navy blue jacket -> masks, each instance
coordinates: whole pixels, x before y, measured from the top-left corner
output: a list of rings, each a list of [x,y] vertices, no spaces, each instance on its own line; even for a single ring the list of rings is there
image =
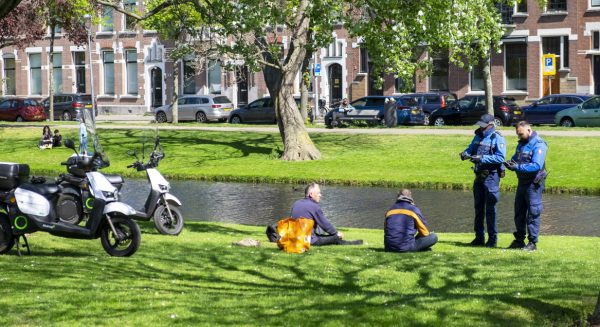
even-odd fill
[[[384,245],[386,251],[400,252],[411,251],[415,245],[415,237],[425,236],[429,235],[428,224],[419,209],[410,203],[405,201],[397,201],[386,214],[384,229]],[[402,209],[407,210],[415,214],[415,218],[409,214],[398,213],[394,214],[393,210]]]
[[[517,164],[515,168],[516,173],[519,180],[533,180],[538,172],[539,171],[545,168],[545,158],[547,150],[547,144],[538,136],[537,132],[533,132],[527,141],[519,141],[516,151],[512,158]]]
[[[295,219],[304,218],[313,219],[314,221],[313,229],[311,235],[311,244],[315,243],[318,237],[318,235],[314,232],[319,229],[319,234],[323,234],[323,232],[332,235],[337,235],[337,230],[329,221],[325,216],[323,212],[318,203],[309,198],[305,198],[296,201],[293,205],[291,211],[291,217]]]
[[[475,136],[470,144],[465,151],[469,155],[481,155],[481,161],[475,165],[474,170],[478,172],[483,170],[496,171],[502,167],[502,163],[505,161],[506,149],[506,143],[504,137],[499,133],[495,131],[495,127],[483,132],[479,129],[475,131]]]

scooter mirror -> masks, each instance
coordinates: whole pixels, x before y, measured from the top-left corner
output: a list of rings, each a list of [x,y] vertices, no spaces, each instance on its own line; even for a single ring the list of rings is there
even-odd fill
[[[75,151],[75,145],[73,140],[71,139],[66,139],[64,143],[65,147],[71,149]]]

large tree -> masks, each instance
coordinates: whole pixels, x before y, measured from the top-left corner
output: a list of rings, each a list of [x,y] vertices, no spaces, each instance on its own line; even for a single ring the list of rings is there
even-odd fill
[[[297,109],[292,96],[294,82],[306,59],[314,50],[327,45],[332,39],[335,25],[343,23],[368,51],[373,69],[372,75],[377,76],[391,73],[403,79],[409,88],[416,70],[428,72],[432,65],[430,59],[422,60],[424,54],[436,51],[448,51],[452,62],[462,66],[474,66],[474,62],[489,58],[492,48],[497,45],[504,32],[496,4],[501,3],[515,4],[515,0],[330,0],[242,0],[220,1],[198,0],[153,0],[148,5],[148,11],[141,13],[125,12],[117,0],[95,0],[99,3],[111,6],[128,15],[143,20],[153,16],[171,15],[176,8],[183,6],[197,13],[203,25],[188,25],[189,44],[195,53],[203,57],[216,56],[226,62],[242,62],[254,71],[262,70],[268,89],[275,102],[279,130],[284,143],[283,160],[303,160],[318,159],[320,155],[307,133],[301,114]],[[199,35],[203,27],[210,27],[210,37],[206,38]],[[488,91],[491,97],[491,87]]]

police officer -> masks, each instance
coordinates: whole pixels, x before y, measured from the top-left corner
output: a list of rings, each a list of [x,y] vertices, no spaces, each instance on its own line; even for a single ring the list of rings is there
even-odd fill
[[[475,215],[474,224],[475,238],[470,244],[474,246],[479,246],[496,247],[497,243],[496,208],[496,204],[499,200],[500,196],[499,183],[504,174],[504,168],[501,164],[505,161],[506,149],[506,144],[505,140],[501,134],[495,130],[494,117],[489,114],[484,114],[476,124],[478,128],[472,141],[465,151],[460,153],[460,157],[463,161],[467,159],[474,163],[474,170],[475,176],[473,188]],[[485,241],[484,215],[486,221],[488,236],[488,242]]]
[[[547,174],[545,167],[545,158],[547,151],[547,145],[530,126],[527,122],[521,121],[516,126],[516,133],[519,139],[516,151],[511,160],[505,163],[507,169],[515,171],[518,179],[518,184],[515,199],[515,215],[514,217],[516,229],[514,233],[515,239],[508,248],[519,248],[530,251],[536,251],[541,220],[541,214],[543,210],[542,195],[545,185],[545,181]],[[527,231],[529,243],[526,246],[524,241]]]

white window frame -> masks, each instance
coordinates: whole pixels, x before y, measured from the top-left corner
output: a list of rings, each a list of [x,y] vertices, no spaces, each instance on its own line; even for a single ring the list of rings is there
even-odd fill
[[[127,15],[123,14],[122,17],[122,32],[131,33],[133,33],[138,32],[134,29],[128,29],[127,26]],[[138,9],[140,4],[138,1],[135,1],[135,5],[136,9]],[[125,9],[125,1],[122,2],[123,9]],[[113,18],[113,23],[114,21],[114,16]],[[113,28],[114,30],[114,25]]]
[[[594,0],[588,0],[588,11],[600,11],[600,1],[598,5],[592,5],[592,1]]]
[[[528,77],[526,75],[525,80],[525,90],[515,89],[509,89],[507,88],[508,80],[506,67],[507,61],[507,56],[508,52],[505,48],[509,45],[519,44],[521,43],[506,43],[508,44],[504,44],[503,51],[504,58],[503,59],[504,63],[503,72],[503,79],[504,77],[503,86],[503,90],[504,90],[503,94],[518,94],[522,93],[525,94],[527,93],[529,89],[527,81]],[[529,58],[527,54],[527,50],[529,46],[526,42],[525,44],[526,49],[525,56],[526,60],[530,59]],[[527,70],[527,64],[526,62],[525,72],[528,73]]]
[[[30,52],[32,53],[28,53],[28,58],[29,72],[28,77],[29,85],[28,94],[31,95],[38,95],[38,96],[43,94],[43,85],[42,68],[43,64],[42,60],[42,56],[41,52]],[[34,93],[32,92],[33,86],[33,78],[32,74],[33,74],[31,63],[31,56],[34,55],[39,55],[40,57],[40,67],[35,69],[39,69],[40,79],[40,88],[39,93]]]

